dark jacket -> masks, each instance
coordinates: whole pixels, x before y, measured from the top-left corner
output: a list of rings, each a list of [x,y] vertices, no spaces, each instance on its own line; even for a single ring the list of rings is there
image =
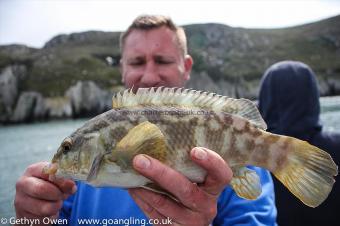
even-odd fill
[[[262,79],[259,98],[259,109],[268,126],[268,131],[279,134],[295,137],[306,141],[328,152],[333,158],[336,164],[339,165],[340,153],[340,133],[335,133],[323,132],[320,120],[320,110],[319,93],[315,75],[311,68],[301,62],[285,61],[273,65],[266,71]],[[306,206],[290,194],[284,186],[279,181],[275,179],[276,202],[278,211],[278,224],[282,226],[307,225],[325,225],[329,226],[334,225],[340,225],[340,221],[338,216],[340,205],[340,180],[335,184],[331,193],[324,203],[314,209]]]

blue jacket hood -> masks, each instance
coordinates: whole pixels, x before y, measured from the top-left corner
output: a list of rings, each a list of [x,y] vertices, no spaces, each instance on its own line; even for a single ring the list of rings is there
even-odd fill
[[[259,97],[259,109],[268,126],[268,131],[284,135],[293,136],[305,140],[309,140],[315,133],[320,131],[322,128],[319,117],[320,111],[319,93],[316,78],[314,73],[310,67],[300,62],[292,61],[284,61],[272,65],[265,73],[262,79]]]

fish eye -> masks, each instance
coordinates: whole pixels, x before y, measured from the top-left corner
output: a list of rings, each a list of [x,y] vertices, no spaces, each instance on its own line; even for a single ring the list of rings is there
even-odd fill
[[[64,154],[65,152],[66,154],[69,150],[70,152],[70,150],[72,146],[72,140],[70,138],[66,138],[63,142],[62,145]]]

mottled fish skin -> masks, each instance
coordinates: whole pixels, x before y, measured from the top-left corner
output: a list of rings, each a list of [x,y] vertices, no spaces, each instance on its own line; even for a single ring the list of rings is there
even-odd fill
[[[285,145],[288,145],[286,139],[273,134],[268,133],[253,126],[246,120],[235,115],[227,114],[222,112],[218,113],[208,110],[199,109],[195,110],[191,109],[174,107],[160,107],[156,109],[152,107],[143,107],[136,109],[113,109],[92,119],[70,136],[77,143],[82,143],[86,134],[94,134],[99,133],[103,140],[104,146],[100,153],[110,153],[113,149],[114,145],[124,137],[131,128],[145,121],[148,121],[158,126],[166,138],[168,152],[170,153],[167,164],[181,172],[190,178],[195,176],[202,180],[205,176],[204,172],[191,161],[188,153],[195,147],[204,147],[213,150],[223,157],[231,167],[242,165],[255,165],[270,169],[272,171],[284,163],[286,158]],[[191,171],[199,171],[203,174],[199,176],[187,175],[186,170]],[[95,152],[91,155],[96,155],[99,150],[91,149],[87,149],[88,152]],[[278,148],[282,148],[282,152],[270,151]],[[178,118],[178,112],[184,113]],[[183,114],[187,112],[191,114]]]
[[[272,172],[285,186],[305,204],[312,207],[320,205],[327,197],[330,192],[335,181],[334,177],[337,173],[337,167],[329,154],[303,141],[290,137],[273,134],[265,131],[266,126],[255,105],[247,99],[234,99],[209,93],[192,90],[168,88],[150,89],[139,90],[135,94],[130,90],[125,91],[122,95],[118,94],[113,100],[113,109],[102,114],[90,120],[64,140],[52,160],[53,164],[58,165],[57,176],[65,177],[85,181],[96,186],[143,187],[164,193],[146,178],[136,172],[132,166],[132,157],[137,154],[147,154],[156,158],[183,174],[193,182],[199,183],[203,181],[206,175],[206,171],[191,161],[189,153],[194,147],[205,147],[218,153],[228,164],[234,172],[234,176],[230,184],[239,196],[248,199],[255,199],[262,193],[259,178],[255,171],[246,168],[247,164],[265,168]],[[56,166],[44,171],[54,175]]]

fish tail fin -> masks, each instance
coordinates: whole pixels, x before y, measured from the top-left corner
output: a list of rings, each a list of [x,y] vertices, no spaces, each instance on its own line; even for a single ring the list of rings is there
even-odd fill
[[[306,205],[312,207],[316,207],[322,203],[327,197],[331,191],[335,181],[334,178],[338,172],[337,166],[328,153],[304,141],[293,138],[291,138],[293,142],[291,144],[291,149],[287,157],[287,160],[284,165],[274,172],[275,177],[279,180],[296,196]]]

